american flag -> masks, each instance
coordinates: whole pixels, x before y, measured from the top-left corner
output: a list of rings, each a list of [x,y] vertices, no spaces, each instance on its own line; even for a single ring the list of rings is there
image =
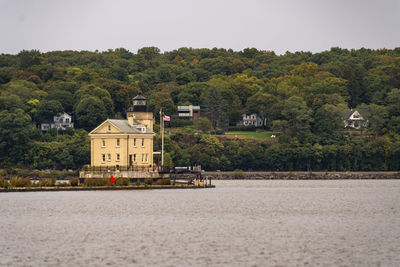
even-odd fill
[[[163,121],[170,121],[170,116],[164,115],[163,117]]]

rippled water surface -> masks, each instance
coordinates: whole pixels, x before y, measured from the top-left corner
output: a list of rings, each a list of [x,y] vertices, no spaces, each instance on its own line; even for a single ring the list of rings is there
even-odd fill
[[[216,189],[189,190],[115,191],[4,193],[0,194],[0,265],[25,266],[97,266],[102,265],[177,266],[300,266],[400,266],[400,181],[391,180],[347,181],[215,181]]]

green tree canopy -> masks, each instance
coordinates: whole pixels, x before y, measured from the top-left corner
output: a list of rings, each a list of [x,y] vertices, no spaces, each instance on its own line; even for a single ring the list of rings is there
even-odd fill
[[[75,113],[78,125],[84,129],[88,131],[92,130],[94,128],[104,121],[107,117],[107,111],[105,108],[104,104],[98,97],[94,96],[85,96],[79,102],[75,109]]]
[[[313,120],[311,116],[311,109],[307,107],[307,106],[302,97],[293,96],[284,102],[284,106],[282,112],[282,114],[288,122],[288,132],[291,136],[302,135],[306,133],[310,128],[310,124]]]

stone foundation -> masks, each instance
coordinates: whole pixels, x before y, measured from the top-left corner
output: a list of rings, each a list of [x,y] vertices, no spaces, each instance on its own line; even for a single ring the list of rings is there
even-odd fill
[[[132,171],[81,171],[79,177],[82,178],[111,178],[111,176],[115,177],[132,178],[141,178],[139,179],[147,178],[151,178],[155,179],[161,177],[159,173],[157,172]],[[166,177],[165,177],[163,174],[163,178],[168,178]]]

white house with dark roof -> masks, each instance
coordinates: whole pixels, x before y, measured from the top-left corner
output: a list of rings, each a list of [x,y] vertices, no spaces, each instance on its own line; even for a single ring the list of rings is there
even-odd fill
[[[345,113],[343,118],[344,122],[344,128],[348,128],[359,129],[367,127],[368,123],[368,121],[364,119],[358,111],[350,109]]]
[[[44,132],[45,132],[53,128],[55,128],[59,130],[65,130],[69,127],[74,128],[74,124],[72,121],[72,116],[65,112],[53,117],[53,121],[49,123],[42,123],[40,126],[40,130]]]
[[[264,123],[260,116],[259,117],[256,113],[248,115],[246,114],[242,114],[242,119],[235,125],[240,126],[249,126],[260,127],[264,125]]]

